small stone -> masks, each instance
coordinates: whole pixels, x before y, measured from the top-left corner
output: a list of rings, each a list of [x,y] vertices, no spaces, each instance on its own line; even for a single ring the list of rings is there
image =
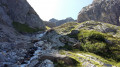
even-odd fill
[[[36,43],[33,45],[36,47],[42,46],[44,43],[44,41],[40,41]]]
[[[53,62],[47,59],[43,61],[40,65],[40,66],[37,67],[54,67],[54,66]]]
[[[35,60],[32,60],[28,66],[29,67],[34,67],[39,61],[37,59],[33,59]]]

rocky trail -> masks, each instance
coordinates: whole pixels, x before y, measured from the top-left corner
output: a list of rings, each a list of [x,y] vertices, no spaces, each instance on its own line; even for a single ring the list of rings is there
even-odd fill
[[[53,52],[55,51],[53,50],[51,50],[51,48],[50,43],[49,43],[45,40],[43,41],[39,39],[41,39],[42,35],[43,37],[46,32],[43,33],[38,35],[35,37],[41,41],[36,42],[34,45],[34,46],[29,53],[30,53],[32,54],[28,54],[26,58],[30,58],[27,60],[22,61],[25,62],[19,66],[21,67],[33,67],[39,63],[39,58],[44,55],[48,55]],[[47,65],[44,65],[46,67],[53,67],[54,66],[52,61],[46,59],[46,60],[41,63],[41,65],[39,65],[39,67],[43,67],[43,65],[44,63]]]

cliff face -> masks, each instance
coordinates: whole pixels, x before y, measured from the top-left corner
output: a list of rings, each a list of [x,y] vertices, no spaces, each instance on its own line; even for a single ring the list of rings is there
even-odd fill
[[[44,29],[45,27],[42,21],[34,10],[28,3],[26,0],[0,0],[0,23],[7,25],[12,26],[12,22],[19,22],[20,23],[29,25],[31,27],[35,28]]]
[[[21,60],[21,57],[25,57],[26,53],[28,56],[27,51],[34,46],[33,45],[31,42],[31,41],[33,38],[32,39],[32,34],[30,38],[30,36],[23,35],[18,32],[22,31],[26,33],[27,32],[34,32],[34,29],[36,32],[36,29],[42,30],[45,29],[45,26],[43,22],[39,17],[32,7],[30,6],[26,0],[0,0],[0,67],[7,67],[5,66],[12,67],[19,67],[17,66],[16,66],[16,62]]]
[[[91,20],[105,22],[117,25],[120,25],[120,19],[119,21],[120,15],[120,8],[119,3],[120,5],[120,0],[93,0],[93,3],[88,6],[83,8],[80,12],[78,16],[78,21],[79,23],[84,21]]]

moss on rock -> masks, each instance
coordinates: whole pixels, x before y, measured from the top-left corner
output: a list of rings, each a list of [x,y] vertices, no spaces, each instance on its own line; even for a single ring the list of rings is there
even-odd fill
[[[12,22],[13,26],[18,32],[23,33],[32,33],[40,31],[43,31],[43,29],[39,30],[41,29],[36,28],[32,28],[30,27],[26,24],[22,24],[18,22],[13,22],[13,24]]]

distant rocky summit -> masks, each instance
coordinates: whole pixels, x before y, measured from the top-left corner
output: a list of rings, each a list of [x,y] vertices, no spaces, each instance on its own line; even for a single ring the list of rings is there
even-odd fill
[[[46,27],[47,26],[51,28],[56,27],[56,23],[54,22],[44,21]]]
[[[58,20],[54,18],[53,18],[48,21],[50,22],[57,22]]]
[[[53,18],[48,21],[56,24],[56,26],[59,26],[65,23],[70,22],[75,22],[77,21],[70,17],[67,18],[62,20],[58,20]]]
[[[80,12],[78,16],[78,19],[77,19],[79,23],[86,21],[91,20],[97,21],[104,22],[116,25],[120,25],[120,8],[119,3],[120,5],[120,0],[93,0],[93,3],[88,6],[84,7]]]

